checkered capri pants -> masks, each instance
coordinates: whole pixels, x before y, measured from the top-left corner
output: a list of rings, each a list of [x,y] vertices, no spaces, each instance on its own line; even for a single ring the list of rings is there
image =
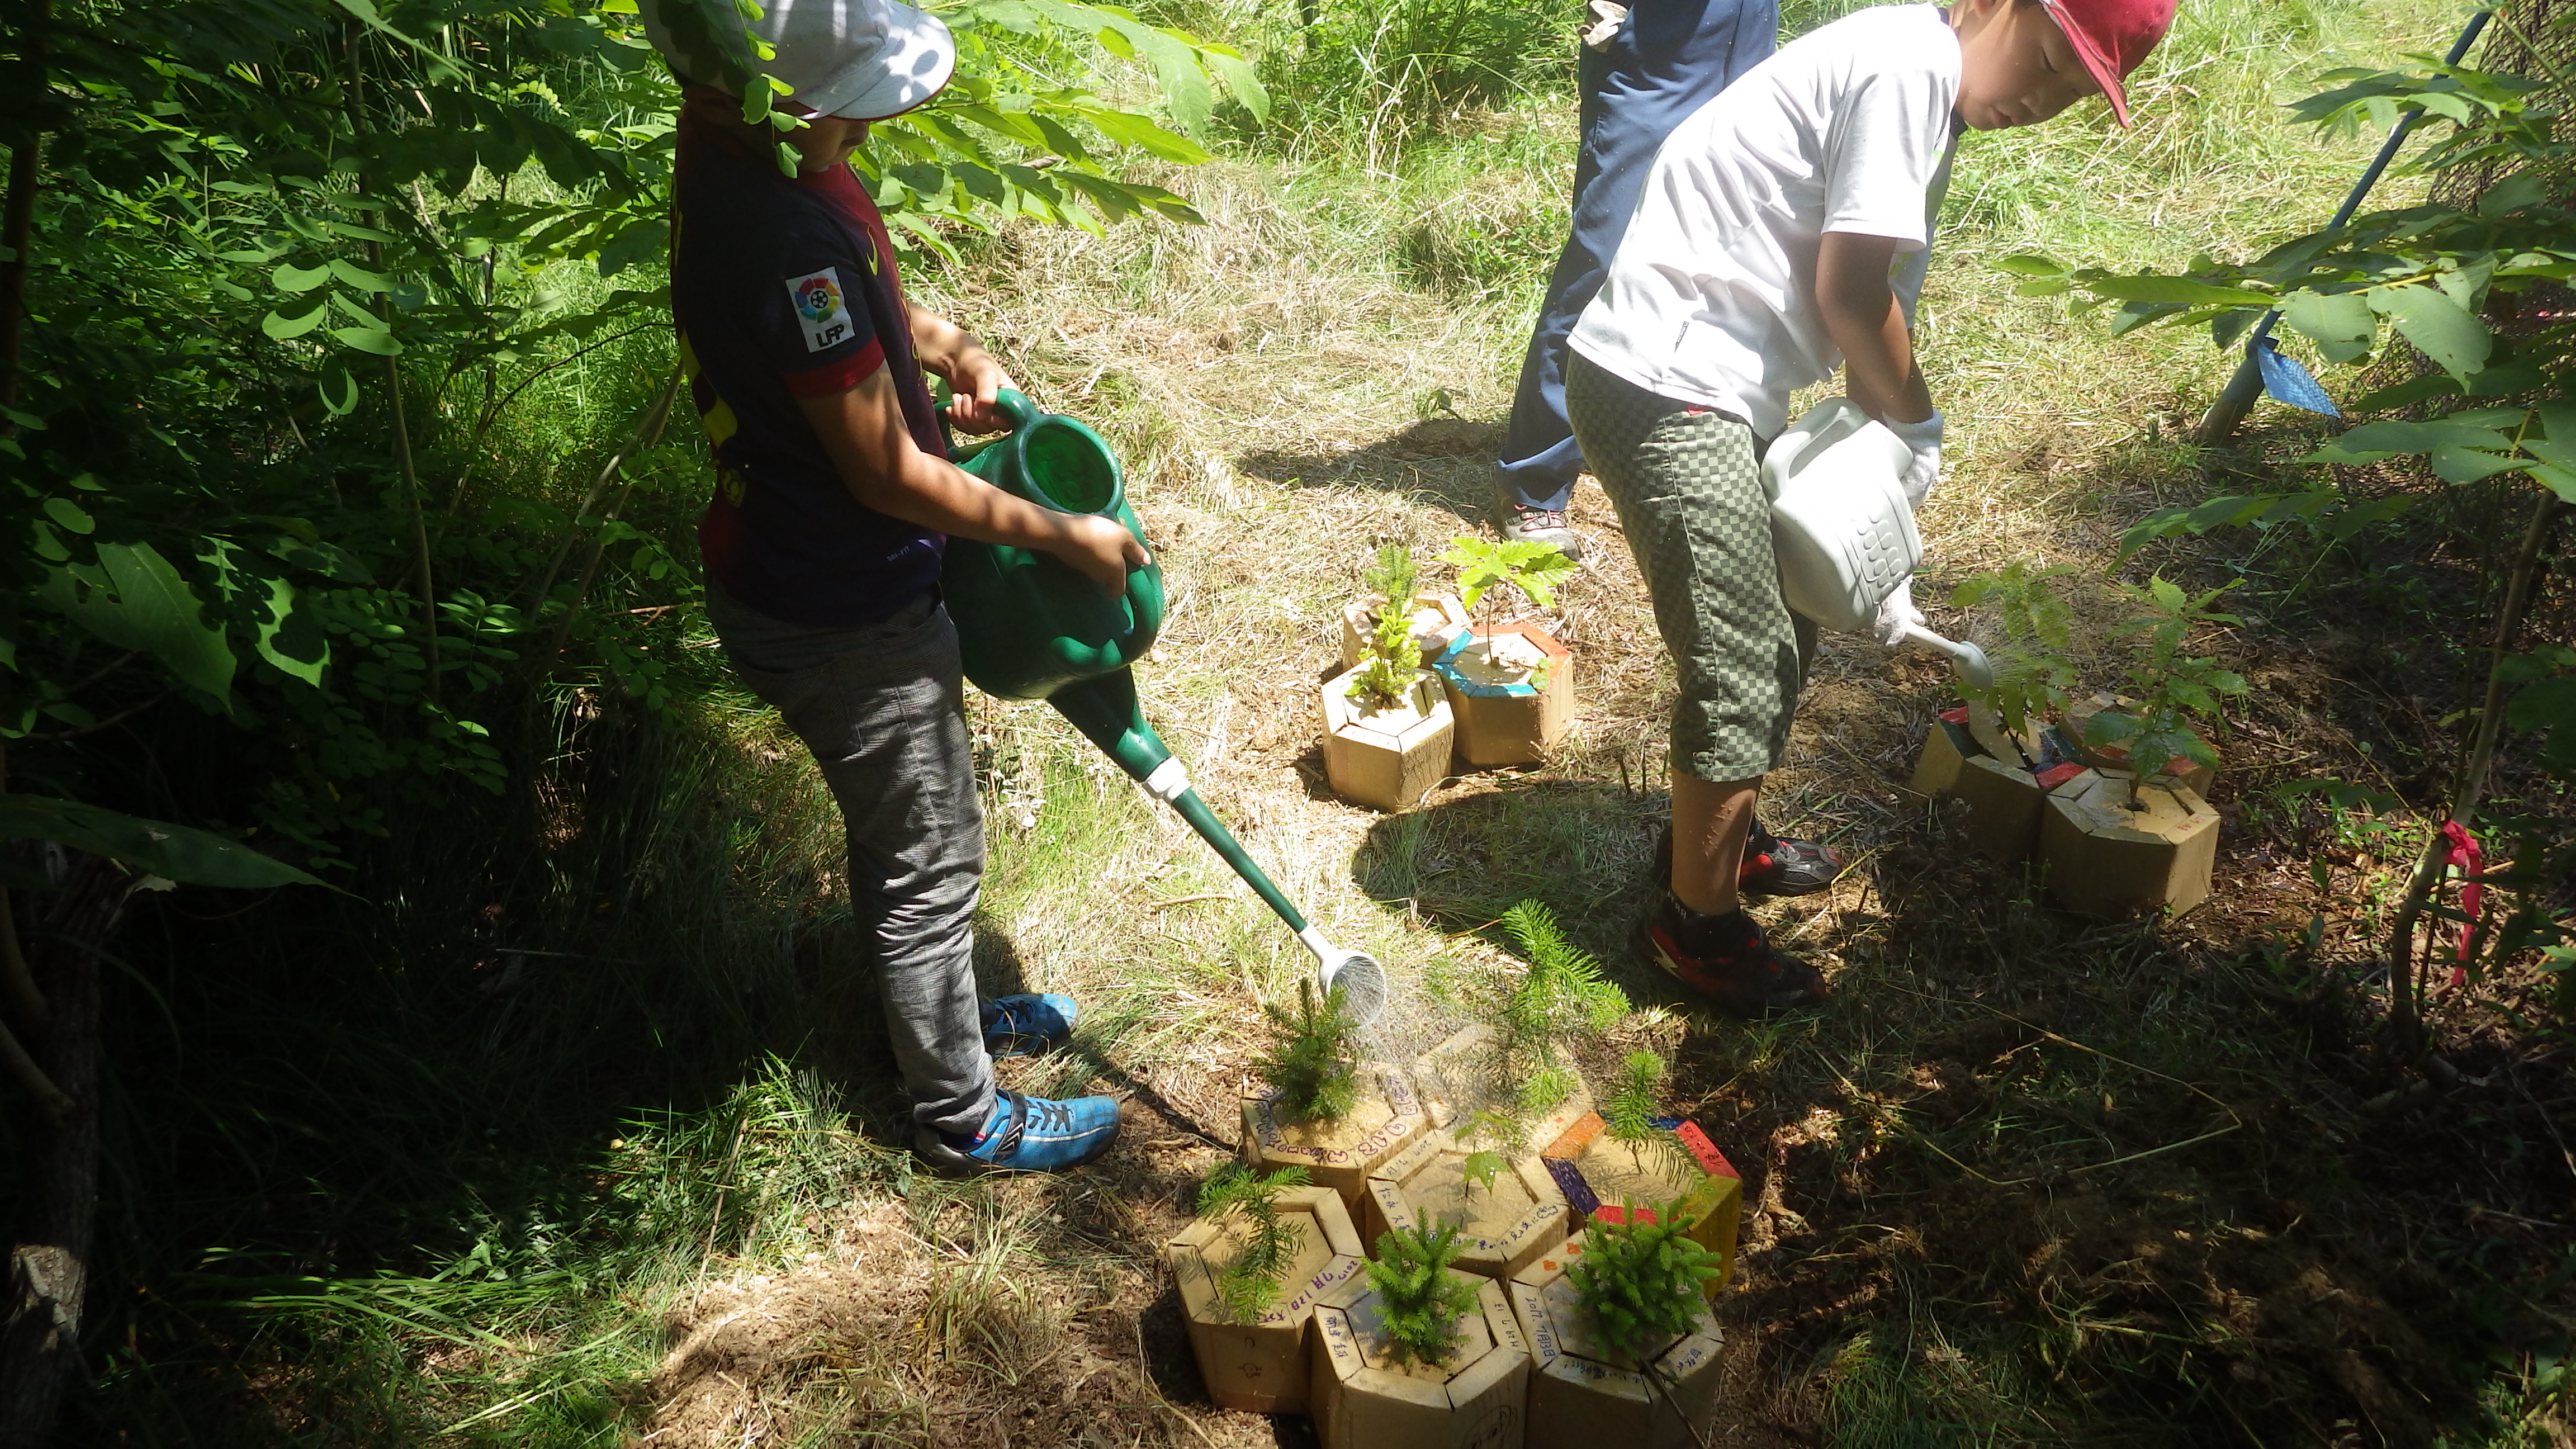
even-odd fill
[[[1744,421],[1729,414],[1660,396],[1604,370],[1577,352],[1570,357],[1566,380],[1567,411],[1584,458],[1611,498],[1649,592],[1662,640],[1676,664],[1680,684],[1671,729],[1673,769],[1711,783],[1749,780],[1775,770],[1782,761],[1807,662],[1815,651],[1815,626],[1788,611],[1779,587],[1767,499],[1757,471],[1763,444]]]

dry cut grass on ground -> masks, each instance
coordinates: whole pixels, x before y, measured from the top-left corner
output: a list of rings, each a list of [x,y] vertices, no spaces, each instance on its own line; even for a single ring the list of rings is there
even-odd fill
[[[1745,1256],[1724,1310],[1732,1353],[1728,1443],[2426,1443],[2481,1398],[2531,1444],[2566,1431],[2528,1381],[2530,1346],[2570,1311],[2531,1289],[2568,1251],[2570,1056],[2508,1026],[2537,1009],[2528,979],[2441,994],[2438,1017],[2463,1083],[2433,1099],[2377,1100],[2397,1082],[2368,1043],[2383,991],[2367,964],[2403,852],[2360,819],[2286,802],[2275,786],[2334,772],[2420,791],[2437,769],[2375,763],[2436,747],[2452,683],[2373,672],[2374,642],[2420,622],[2293,593],[2214,644],[2259,689],[2224,732],[2227,836],[2214,903],[2174,925],[2081,923],[2047,908],[2034,881],[1968,861],[1944,812],[1902,787],[1928,719],[1953,696],[1942,665],[1831,637],[1765,819],[1842,845],[1860,865],[1830,894],[1762,908],[1781,942],[1822,962],[1838,993],[1824,1010],[1754,1026],[1690,1017],[1676,1095],[1747,1174]],[[1426,264],[1463,218],[1545,211],[1566,119],[1537,110],[1486,125],[1515,165],[1458,168],[1372,199],[1346,174],[1224,161],[1185,178],[1210,225],[1091,238],[1013,231],[941,302],[982,329],[1042,404],[1089,419],[1122,444],[1173,613],[1142,681],[1148,712],[1219,812],[1327,932],[1392,964],[1411,994],[1380,1048],[1423,1046],[1447,1019],[1420,987],[1430,962],[1501,960],[1492,923],[1518,899],[1545,900],[1643,1006],[1688,1012],[1629,949],[1662,789],[1670,672],[1611,509],[1587,480],[1573,509],[1591,552],[1546,623],[1577,650],[1581,724],[1545,766],[1450,779],[1412,812],[1386,817],[1338,803],[1323,787],[1314,700],[1365,557],[1390,540],[1427,559],[1478,522],[1530,291]],[[1302,1431],[1212,1410],[1197,1389],[1154,1246],[1181,1224],[1191,1186],[1232,1147],[1262,1002],[1290,989],[1307,959],[1192,837],[1042,709],[975,701],[994,847],[979,965],[989,985],[1074,991],[1093,1014],[1075,1052],[1013,1069],[1023,1087],[1126,1093],[1130,1127],[1108,1162],[1060,1181],[945,1189],[905,1177],[897,1137],[855,1141],[855,1199],[815,1206],[799,1251],[716,1253],[662,1304],[673,1345],[651,1380],[652,1442],[1271,1444]],[[1986,259],[2098,240],[2097,261],[2237,246],[2322,210],[2363,144],[2224,137],[2270,119],[2191,110],[2202,69],[2257,64],[2276,36],[2222,35],[2157,81],[2141,134],[2070,170],[2031,137],[1975,138],[1994,158],[1963,173],[1962,231],[1929,288],[1925,350],[1954,429],[1954,471],[1925,516],[1935,586],[2008,559],[2079,563],[2089,684],[2114,686],[2116,536],[2143,512],[2211,486],[2176,436],[2222,369],[2200,340],[2104,337],[2098,324],[2007,293]],[[861,1056],[848,1064],[861,1124],[900,1120],[891,1082]],[[2155,566],[2214,581],[2247,560],[2217,549],[2152,555]],[[2271,470],[2299,447],[2295,426],[2254,438],[2236,466]],[[2394,7],[2381,18],[2414,43],[2446,17]],[[874,1040],[860,1001],[835,1017],[835,1036]]]

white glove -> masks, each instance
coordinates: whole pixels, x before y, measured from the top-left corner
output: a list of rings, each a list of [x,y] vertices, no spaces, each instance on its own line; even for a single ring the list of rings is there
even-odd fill
[[[1919,510],[1939,475],[1944,427],[1943,416],[1936,408],[1930,417],[1922,421],[1907,423],[1888,422],[1884,424],[1908,447],[1912,455],[1911,463],[1901,481],[1911,507]]]
[[[1924,626],[1926,617],[1913,601],[1911,591],[1911,576],[1907,576],[1880,604],[1873,628],[1874,634],[1883,645],[1891,649],[1899,647],[1905,642],[1905,629],[1910,626]]]

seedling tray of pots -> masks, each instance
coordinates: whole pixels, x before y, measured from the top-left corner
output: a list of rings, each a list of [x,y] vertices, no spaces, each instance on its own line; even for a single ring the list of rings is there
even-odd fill
[[[1470,631],[1470,618],[1455,594],[1416,593],[1412,600],[1410,632],[1424,661],[1437,659],[1456,639]],[[1344,606],[1340,662],[1347,668],[1359,664],[1368,652],[1373,620],[1384,603],[1383,595]]]
[[[1339,1192],[1345,1206],[1357,1212],[1365,1193],[1365,1179],[1430,1129],[1429,1115],[1402,1073],[1389,1065],[1361,1064],[1357,1073],[1362,1089],[1356,1105],[1337,1122],[1290,1118],[1271,1091],[1246,1096],[1242,1103],[1242,1155],[1246,1163],[1260,1172],[1294,1166],[1305,1170],[1312,1184]]]
[[[1522,1449],[1532,1362],[1525,1338],[1500,1284],[1487,1279],[1478,1284],[1478,1306],[1461,1320],[1452,1355],[1438,1368],[1398,1363],[1389,1350],[1375,1295],[1364,1274],[1328,1294],[1315,1310],[1316,1342],[1312,1368],[1311,1413],[1324,1449]]]
[[[1643,1364],[1614,1355],[1596,1339],[1566,1271],[1584,1252],[1579,1235],[1540,1258],[1508,1285],[1514,1312],[1530,1345],[1534,1366],[1528,1398],[1527,1449],[1685,1449],[1698,1443],[1690,1428],[1706,1426],[1713,1413],[1721,1379],[1721,1332],[1704,1299],[1695,1304],[1698,1322],[1693,1332],[1667,1340],[1647,1355]]]
[[[1219,1276],[1242,1245],[1245,1221],[1238,1210],[1220,1219],[1196,1221],[1165,1245],[1165,1257],[1179,1288],[1189,1339],[1210,1397],[1223,1408],[1262,1413],[1304,1410],[1312,1382],[1307,1357],[1316,1306],[1364,1272],[1361,1241],[1339,1195],[1327,1187],[1281,1189],[1273,1204],[1281,1219],[1299,1221],[1299,1246],[1281,1274],[1278,1296],[1271,1309],[1252,1322],[1238,1321],[1228,1310],[1218,1289]]]
[[[2125,771],[2085,771],[2050,794],[2042,824],[2041,849],[2051,895],[2064,909],[2107,920],[2160,912],[2178,915],[2193,908],[2208,896],[2221,819],[2196,792],[2161,775],[2132,789],[2135,777]]]
[[[1485,635],[1463,634],[1432,664],[1444,683],[1457,724],[1457,751],[1470,765],[1482,767],[1528,763],[1542,759],[1571,727],[1574,697],[1574,660],[1569,650],[1536,624],[1519,624]]]
[[[1489,1056],[1495,1051],[1493,1027],[1477,1023],[1463,1028],[1416,1059],[1414,1080],[1427,1101],[1433,1125],[1462,1130],[1465,1117],[1479,1107],[1484,1094],[1517,1086],[1514,1082],[1501,1081]],[[1594,1098],[1576,1074],[1569,1095],[1530,1122],[1521,1146],[1500,1148],[1510,1155],[1539,1152],[1575,1122],[1594,1110]]]
[[[1506,1278],[1565,1236],[1568,1221],[1566,1195],[1536,1155],[1512,1155],[1489,1182],[1468,1180],[1462,1169],[1477,1148],[1443,1131],[1421,1137],[1369,1178],[1361,1212],[1363,1241],[1373,1246],[1391,1227],[1416,1225],[1418,1213],[1459,1228],[1459,1269],[1489,1278]]]
[[[1392,812],[1409,808],[1448,775],[1455,735],[1453,711],[1435,674],[1417,671],[1398,703],[1371,708],[1351,696],[1350,688],[1360,671],[1352,668],[1320,686],[1327,779],[1335,793],[1358,804]]]
[[[1654,1119],[1654,1138],[1636,1146],[1613,1140],[1599,1114],[1587,1114],[1541,1153],[1541,1161],[1564,1193],[1576,1228],[1591,1222],[1624,1223],[1633,1215],[1648,1222],[1677,1201],[1687,1237],[1720,1256],[1720,1274],[1705,1281],[1704,1294],[1712,1299],[1731,1271],[1740,1221],[1742,1186],[1740,1175],[1695,1122],[1672,1118]]]

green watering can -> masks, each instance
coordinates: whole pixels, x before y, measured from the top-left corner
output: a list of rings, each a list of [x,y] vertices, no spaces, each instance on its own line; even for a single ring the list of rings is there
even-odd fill
[[[1362,1027],[1376,1022],[1386,1003],[1385,973],[1374,957],[1336,947],[1314,928],[1256,864],[1192,788],[1186,771],[1144,719],[1130,666],[1150,649],[1160,630],[1164,598],[1160,568],[1151,562],[1129,573],[1125,596],[1113,599],[1071,566],[1043,552],[951,538],[941,581],[945,604],[957,628],[966,676],[985,692],[1000,698],[1047,701],[1150,793],[1173,807],[1260,896],[1316,958],[1322,988],[1342,987],[1346,1013]],[[1105,439],[1076,419],[1039,411],[1023,394],[1005,388],[998,397],[1012,430],[995,442],[954,454],[959,467],[1002,490],[1052,510],[1114,518],[1142,543],[1144,534],[1125,497],[1123,472]]]

